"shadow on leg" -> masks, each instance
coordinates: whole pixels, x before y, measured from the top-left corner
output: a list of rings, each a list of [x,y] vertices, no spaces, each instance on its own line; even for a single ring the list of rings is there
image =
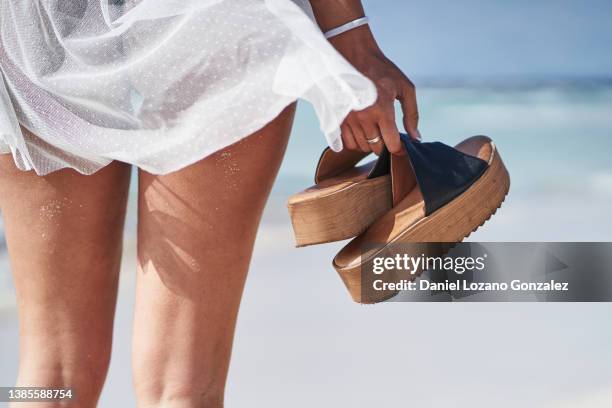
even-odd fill
[[[139,268],[137,289],[134,346],[134,377],[139,407],[221,407],[232,345],[235,323],[260,217],[283,157],[291,127],[294,111],[292,105],[266,127],[245,139],[193,165],[169,175],[157,176],[141,171],[139,177],[139,211],[138,248]]]

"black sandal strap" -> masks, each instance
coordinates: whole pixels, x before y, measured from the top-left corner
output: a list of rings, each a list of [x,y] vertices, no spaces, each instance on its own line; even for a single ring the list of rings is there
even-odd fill
[[[479,158],[468,155],[454,148],[439,142],[419,142],[412,139],[407,134],[400,134],[401,138],[409,157],[416,181],[421,191],[425,204],[426,216],[431,214],[451,201],[468,189],[472,184],[480,178],[488,166],[487,162]],[[369,177],[373,178],[390,172],[392,157],[385,148]]]

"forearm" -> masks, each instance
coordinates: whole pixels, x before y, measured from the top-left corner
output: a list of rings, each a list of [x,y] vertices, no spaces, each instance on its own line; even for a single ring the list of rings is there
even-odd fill
[[[383,145],[379,142],[381,136],[388,151],[394,154],[405,154],[396,123],[394,102],[400,100],[405,130],[415,139],[421,139],[418,129],[418,110],[414,85],[395,64],[382,53],[368,25],[363,25],[330,38],[330,43],[361,73],[371,80],[377,88],[377,100],[373,105],[358,112],[353,111],[348,114],[341,128],[344,145],[350,149],[366,152],[372,150],[378,154],[382,153]],[[365,16],[361,0],[310,0],[317,21],[321,29],[325,32]]]
[[[310,0],[317,22],[323,32],[342,25],[350,21],[363,17],[365,14],[361,0]],[[363,25],[339,35],[330,39],[330,41],[345,57],[349,57],[352,52],[359,52],[359,50],[367,49],[381,52],[372,33],[368,25]]]

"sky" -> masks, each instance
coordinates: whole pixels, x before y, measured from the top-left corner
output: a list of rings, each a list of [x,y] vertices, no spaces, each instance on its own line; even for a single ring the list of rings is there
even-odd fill
[[[421,1],[399,0],[363,0],[366,12],[371,18],[371,25],[385,53],[414,78],[441,77],[476,78],[491,77],[601,77],[612,77],[612,0],[433,0]]]

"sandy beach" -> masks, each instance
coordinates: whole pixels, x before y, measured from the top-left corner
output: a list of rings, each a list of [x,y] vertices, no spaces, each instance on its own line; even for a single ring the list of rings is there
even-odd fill
[[[239,319],[227,393],[227,407],[398,406],[409,402],[412,406],[503,407],[608,407],[612,396],[612,373],[609,369],[611,332],[607,323],[610,307],[606,304],[468,304],[398,303],[364,306],[353,304],[330,264],[331,259],[342,243],[294,249],[287,215],[282,212],[282,197],[275,196],[267,209],[258,240]],[[135,406],[130,370],[130,343],[134,294],[135,242],[127,237],[116,318],[112,363],[99,407]],[[588,226],[560,236],[560,231],[543,232],[533,224],[545,214],[545,206],[525,220],[521,201],[509,200],[498,217],[471,237],[475,241],[507,240],[525,236],[524,225],[531,225],[532,239],[591,237]],[[17,322],[13,308],[5,308],[0,319],[0,385],[12,385],[17,366]]]

